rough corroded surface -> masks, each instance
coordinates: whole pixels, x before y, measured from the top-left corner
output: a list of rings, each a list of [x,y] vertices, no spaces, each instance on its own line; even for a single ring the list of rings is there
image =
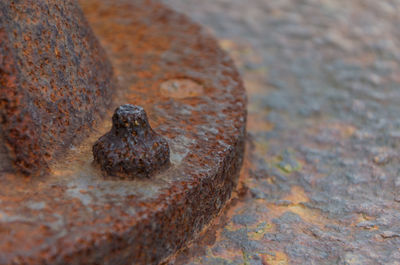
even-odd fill
[[[96,140],[110,130],[113,107],[102,124],[93,128],[95,132],[80,145],[75,146],[59,163],[50,166],[51,174],[38,178],[17,178],[12,174],[0,174],[0,264],[110,264],[154,264],[182,246],[204,227],[220,210],[236,185],[243,154],[246,116],[246,98],[242,82],[230,58],[219,47],[216,41],[201,28],[186,17],[169,10],[157,2],[145,0],[103,0],[81,0],[83,10],[96,35],[108,54],[118,81],[116,104],[131,104],[143,106],[148,115],[151,127],[167,140],[171,151],[170,156],[171,165],[165,170],[149,179],[141,178],[130,180],[104,179],[99,168],[93,165],[92,147]]]
[[[169,162],[170,152],[167,141],[158,134],[150,127],[146,113],[142,107],[128,104],[118,107],[115,111],[112,120],[113,123],[112,128],[109,132],[97,140],[92,149],[95,162],[100,165],[102,170],[109,176],[116,176],[124,178],[149,177],[154,173],[158,171]]]
[[[76,2],[72,0],[63,1],[26,0],[22,1],[0,1],[0,105],[1,127],[3,137],[1,143],[9,148],[1,154],[10,158],[20,171],[26,175],[37,175],[47,171],[49,162],[60,156],[64,151],[84,138],[102,115],[110,104],[113,91],[111,87],[112,73],[111,65],[107,60],[104,52],[93,34]],[[9,165],[2,160],[0,171],[9,170]]]
[[[400,143],[400,30],[399,25],[400,0],[282,0],[276,1],[254,0],[245,1],[239,0],[168,0],[173,6],[189,14],[197,21],[209,26],[220,37],[220,42],[234,57],[243,74],[249,97],[248,129],[253,148],[248,155],[248,172],[243,175],[246,193],[237,199],[210,231],[196,244],[176,259],[174,264],[250,264],[254,265],[279,264],[400,264],[400,177],[399,173]]]

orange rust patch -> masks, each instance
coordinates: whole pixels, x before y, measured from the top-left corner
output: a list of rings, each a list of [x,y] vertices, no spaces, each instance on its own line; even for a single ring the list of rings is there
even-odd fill
[[[287,200],[291,201],[293,204],[297,204],[307,202],[310,200],[304,191],[304,189],[298,186],[293,186],[292,188],[291,186],[291,190],[290,194],[283,198],[286,200]]]
[[[289,264],[289,260],[287,256],[284,252],[280,252],[278,251],[273,254],[261,254],[263,265],[285,265]]]
[[[257,132],[266,132],[272,130],[274,125],[268,121],[267,122],[265,117],[261,115],[257,115],[257,113],[251,113],[253,114],[248,116],[247,124],[248,128],[251,128],[251,131],[256,133]]]

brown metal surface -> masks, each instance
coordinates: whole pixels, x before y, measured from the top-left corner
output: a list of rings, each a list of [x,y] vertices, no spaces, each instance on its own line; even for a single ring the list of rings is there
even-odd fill
[[[215,32],[222,46],[229,51],[243,75],[249,98],[248,134],[249,148],[244,164],[246,169],[241,176],[242,188],[230,206],[204,235],[189,248],[172,260],[170,264],[211,265],[250,265],[323,264],[356,265],[400,264],[400,59],[400,0],[270,0],[165,0]]]
[[[110,105],[113,93],[112,82],[112,68],[97,40],[93,34],[76,2],[71,0],[65,1],[23,0],[25,1],[0,1],[0,106],[2,145],[7,147],[2,156],[6,158],[0,164],[0,171],[10,171],[10,160],[22,174],[32,176],[48,172],[49,163],[58,158],[68,149],[85,138],[99,119],[104,116],[106,110]]]
[[[197,233],[219,212],[235,187],[243,156],[246,115],[246,103],[245,92],[240,78],[231,60],[219,47],[215,40],[200,27],[184,16],[174,12],[155,1],[86,0],[81,2],[83,10],[96,35],[105,49],[114,69],[116,80],[116,96],[114,104],[101,124],[93,127],[94,132],[81,143],[77,144],[56,163],[50,165],[50,174],[36,178],[20,178],[10,173],[1,173],[0,180],[0,264],[155,264],[181,247]],[[165,170],[149,179],[117,180],[104,178],[99,168],[93,165],[92,147],[96,140],[110,130],[112,111],[120,104],[131,104],[143,106],[148,115],[152,128],[167,140],[171,151],[170,156],[171,165]],[[102,71],[91,73],[98,76]]]

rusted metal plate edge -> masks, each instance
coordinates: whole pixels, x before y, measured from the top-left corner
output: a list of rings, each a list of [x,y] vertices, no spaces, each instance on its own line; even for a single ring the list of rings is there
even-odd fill
[[[92,165],[91,147],[95,140],[109,129],[110,121],[98,126],[91,136],[59,165],[51,165],[51,176],[29,180],[16,180],[13,176],[3,175],[0,190],[0,226],[6,229],[0,229],[0,264],[157,264],[193,239],[220,211],[236,186],[243,159],[246,117],[246,96],[242,81],[231,60],[219,47],[216,41],[199,26],[186,17],[171,10],[156,1],[89,1],[81,1],[82,8],[94,32],[105,49],[113,65],[118,85],[117,98],[113,105],[134,104],[144,106],[153,129],[167,139],[171,149],[171,167],[150,179],[137,179],[130,181],[102,179],[100,170]],[[173,84],[179,84],[176,92]]]

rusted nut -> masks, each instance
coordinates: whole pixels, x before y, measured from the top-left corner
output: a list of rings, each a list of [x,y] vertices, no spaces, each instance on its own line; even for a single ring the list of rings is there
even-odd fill
[[[111,130],[97,140],[92,149],[95,163],[99,164],[104,172],[111,176],[116,176],[125,178],[138,177],[148,177],[169,163],[170,152],[167,141],[154,131],[149,124],[146,113],[142,107],[129,104],[125,104],[117,108],[112,118],[113,125]]]

